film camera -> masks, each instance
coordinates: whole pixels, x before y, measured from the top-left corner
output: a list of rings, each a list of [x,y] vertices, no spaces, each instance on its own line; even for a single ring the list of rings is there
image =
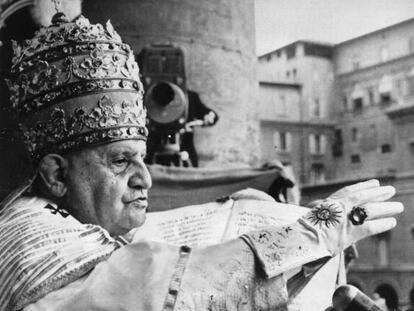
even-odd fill
[[[148,151],[147,162],[161,164],[182,166],[184,161],[188,161],[188,155],[180,150],[180,144],[181,134],[185,129],[187,124],[188,106],[188,97],[186,87],[186,83],[183,52],[180,48],[169,45],[152,45],[142,49],[137,58],[140,68],[145,91],[144,104],[146,106],[150,123],[149,126],[150,131],[148,145]]]

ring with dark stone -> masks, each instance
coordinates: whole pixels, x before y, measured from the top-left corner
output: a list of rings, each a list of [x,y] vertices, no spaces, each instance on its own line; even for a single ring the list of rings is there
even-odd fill
[[[362,225],[368,216],[365,208],[358,206],[354,207],[353,207],[350,214],[349,213],[349,218],[352,224],[355,225]]]

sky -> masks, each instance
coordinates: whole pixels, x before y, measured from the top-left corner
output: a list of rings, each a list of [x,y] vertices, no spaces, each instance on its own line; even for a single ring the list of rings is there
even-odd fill
[[[255,0],[256,46],[257,55],[261,55],[298,40],[311,40],[326,43],[337,43],[371,32],[414,17],[414,0]]]

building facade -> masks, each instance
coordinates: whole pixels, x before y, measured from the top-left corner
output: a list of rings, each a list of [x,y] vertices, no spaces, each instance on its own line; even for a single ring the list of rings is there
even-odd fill
[[[358,246],[360,256],[353,266],[349,274],[349,281],[355,284],[370,295],[377,292],[384,296],[391,308],[409,303],[410,292],[414,292],[414,214],[412,210],[414,199],[413,185],[414,157],[411,142],[414,133],[412,111],[414,104],[414,19],[335,45],[334,51],[335,85],[335,102],[337,121],[336,134],[343,142],[335,142],[341,152],[335,154],[336,170],[336,177],[347,180],[380,177],[397,188],[396,200],[404,202],[406,210],[398,220],[399,225],[391,231],[361,242]]]
[[[338,121],[336,129],[338,138],[343,141],[336,141],[339,150],[334,157],[337,164],[336,178],[345,178],[377,176],[395,172],[398,159],[396,149],[396,135],[393,124],[386,114],[387,110],[414,104],[414,20],[406,22],[357,38],[336,45],[334,49],[335,89],[334,115]]]
[[[328,45],[311,42],[299,41],[259,57],[259,101],[260,105],[259,116],[261,132],[261,138],[262,162],[278,159],[287,165],[291,165],[296,175],[302,184],[316,184],[332,178],[332,154],[326,151],[331,149],[331,134],[334,124],[331,119],[330,103],[332,99],[333,82],[332,47]]]
[[[304,177],[302,181],[302,196],[304,205],[314,199],[328,196],[332,192],[345,185],[372,178],[378,178],[382,183],[394,185],[398,191],[395,200],[403,202],[407,209],[398,218],[398,226],[389,232],[363,240],[358,245],[359,258],[352,264],[348,274],[348,282],[357,286],[368,295],[372,296],[376,292],[385,298],[391,311],[400,306],[407,307],[414,292],[414,203],[414,19],[403,22],[330,47],[331,55],[324,59],[327,70],[323,70],[323,65],[319,63],[313,68],[307,66],[308,62],[314,61],[314,57],[302,53],[303,60],[294,62],[284,57],[282,51],[291,49],[291,45],[259,57],[259,77],[269,82],[288,78],[301,86],[300,103],[303,114],[296,125],[296,131],[309,136],[310,132],[309,124],[314,110],[312,103],[320,92],[326,95],[321,97],[324,113],[320,119],[320,125],[331,122],[331,126],[325,128],[328,144],[322,159],[327,175],[315,184],[311,176],[311,167],[306,167],[297,161],[297,155],[284,158],[284,162],[291,162]],[[279,128],[293,118],[297,118],[297,114],[293,112],[284,118],[268,115]],[[325,85],[315,89],[315,76],[319,78],[319,84]],[[292,45],[305,45],[311,42],[298,41]],[[300,74],[307,70],[311,73],[302,78]],[[291,149],[297,152],[298,148],[292,145]],[[264,93],[264,88],[261,84],[260,92]],[[312,164],[312,158],[305,157]],[[276,99],[278,94],[272,94]]]

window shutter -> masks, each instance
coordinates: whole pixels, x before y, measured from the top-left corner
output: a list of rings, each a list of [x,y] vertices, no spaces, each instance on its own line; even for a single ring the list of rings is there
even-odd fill
[[[292,137],[291,133],[287,132],[286,135],[286,151],[291,151]]]
[[[279,151],[280,151],[280,133],[277,131],[276,130],[273,134],[273,144],[276,150]]]
[[[309,151],[311,154],[315,154],[316,152],[315,140],[315,136],[314,134],[310,134],[309,137]]]
[[[325,116],[325,108],[326,110],[325,101],[323,97],[320,99],[319,100],[319,109],[320,111],[319,116],[320,118],[324,118]]]
[[[326,149],[327,139],[326,135],[321,135],[320,138],[321,142],[320,140],[321,147],[320,152],[321,154],[325,154],[326,153]]]

